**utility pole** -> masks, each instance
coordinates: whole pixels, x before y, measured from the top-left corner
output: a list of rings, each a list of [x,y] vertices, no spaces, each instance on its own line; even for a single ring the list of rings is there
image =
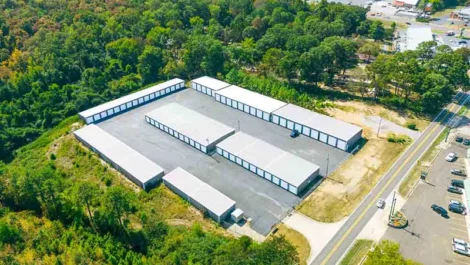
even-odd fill
[[[377,132],[377,137],[379,137],[380,129],[382,121],[382,117],[380,117],[380,119]]]

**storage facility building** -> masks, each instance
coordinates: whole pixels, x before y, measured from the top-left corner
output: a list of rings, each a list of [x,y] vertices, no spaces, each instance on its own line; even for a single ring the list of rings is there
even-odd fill
[[[207,153],[215,149],[215,145],[236,132],[234,129],[197,112],[175,103],[171,103],[156,109],[146,114],[145,118],[148,123],[173,136],[201,151]]]
[[[236,203],[231,199],[217,190],[183,169],[178,167],[163,177],[163,182],[167,187],[192,204],[197,208],[207,214],[212,218],[219,223],[226,219],[236,208]]]
[[[265,120],[270,122],[270,117],[271,113],[280,108],[286,105],[287,103],[277,100],[267,96],[262,95],[240,87],[233,85],[216,92],[216,101],[220,102],[229,106],[257,117]]]
[[[118,115],[128,110],[147,103],[153,101],[173,92],[184,88],[184,80],[176,78],[150,87],[128,95],[105,103],[89,109],[79,113],[80,118],[85,121],[86,124],[96,123],[110,117]]]
[[[230,84],[214,78],[206,76],[205,76],[198,78],[191,81],[191,87],[197,91],[201,92],[208,95],[215,97],[216,92],[220,90],[229,86],[230,86]]]
[[[289,104],[275,111],[272,115],[272,122],[289,129],[296,129],[298,132],[327,144],[346,151],[351,150],[362,136],[362,129],[358,126],[347,123],[300,107],[292,104]]]
[[[292,193],[298,195],[305,189],[312,180],[318,176],[320,167],[312,163],[256,138],[242,132],[237,132],[236,134],[223,141],[217,145],[217,153],[235,163]]]
[[[95,152],[104,160],[109,163],[120,172],[136,184],[144,189],[148,189],[153,187],[160,181],[164,174],[164,170],[159,166],[147,158],[95,125],[91,124],[80,129],[74,132],[75,137],[86,146]]]

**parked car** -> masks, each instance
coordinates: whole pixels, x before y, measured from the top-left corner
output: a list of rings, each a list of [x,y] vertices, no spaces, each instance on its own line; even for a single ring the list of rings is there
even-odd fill
[[[299,131],[295,129],[293,130],[292,131],[290,135],[291,138],[295,138],[299,136]]]
[[[406,22],[407,25],[411,25],[411,23],[410,22]]]
[[[460,143],[461,142],[463,141],[463,137],[459,136],[458,135],[455,139],[455,141]]]
[[[455,204],[449,204],[448,209],[449,211],[460,214],[464,213],[465,209],[464,208],[459,206]]]
[[[453,244],[452,247],[453,247],[453,251],[459,254],[467,256],[470,256],[470,251],[468,247],[458,244]]]
[[[467,43],[467,41],[463,40],[462,40],[458,42],[458,44],[462,44],[466,45]]]
[[[455,179],[451,180],[451,185],[455,187],[461,188],[465,188],[464,186],[464,182],[462,180],[458,180]]]
[[[446,156],[445,160],[449,162],[450,162],[454,161],[457,157],[458,156],[454,153],[450,153]]]
[[[470,146],[470,139],[465,138],[463,141],[463,144],[468,146],[469,144]]]
[[[381,198],[377,201],[376,206],[380,209],[382,209],[385,205],[385,200]]]
[[[453,168],[452,170],[451,168],[451,174],[462,176],[466,176],[466,175],[463,171],[463,170]]]
[[[465,207],[461,202],[454,200],[450,200],[449,203],[449,205],[456,205],[465,209]]]
[[[470,247],[470,243],[467,242],[461,239],[453,238],[452,240],[452,244],[458,244],[466,247]]]
[[[431,206],[432,210],[444,217],[448,216],[448,214],[446,210],[442,207],[435,204],[434,204],[432,205]]]
[[[452,186],[448,186],[447,191],[453,193],[459,194],[463,194],[462,190],[460,188]]]

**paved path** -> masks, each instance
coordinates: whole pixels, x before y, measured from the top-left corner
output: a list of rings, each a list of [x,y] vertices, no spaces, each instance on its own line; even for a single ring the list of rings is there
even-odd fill
[[[446,124],[460,108],[462,104],[469,96],[464,93],[459,93],[454,101],[444,110],[437,117],[423,133],[405,152],[379,182],[368,196],[364,200],[340,229],[311,264],[316,265],[335,264],[339,262],[342,256],[353,242],[360,232],[377,211],[375,204],[378,198],[386,197],[391,193],[394,188],[413,166],[420,157],[444,129]]]

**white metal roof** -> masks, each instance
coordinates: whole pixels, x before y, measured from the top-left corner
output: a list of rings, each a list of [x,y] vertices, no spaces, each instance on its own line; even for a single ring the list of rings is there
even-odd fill
[[[230,134],[234,133],[234,129],[199,113],[176,103],[171,103],[154,110],[146,114],[146,116],[182,134],[203,145],[209,145]]]
[[[216,146],[256,166],[297,187],[298,187],[313,174],[319,170],[319,166],[285,151],[281,149],[263,141],[242,132],[237,132],[236,134],[226,139]]]
[[[205,76],[198,78],[191,81],[192,82],[197,83],[201,85],[211,89],[215,91],[217,91],[229,86],[230,86],[230,84],[220,80],[208,76]]]
[[[253,107],[268,113],[271,113],[276,110],[286,105],[287,103],[277,100],[267,96],[262,95],[240,87],[233,85],[230,86],[216,93],[242,103]]]
[[[307,126],[311,128],[330,135],[348,142],[349,140],[363,130],[360,127],[325,115],[320,114],[298,106],[292,104],[288,104],[274,112],[273,114],[279,116],[283,117],[297,123]]]
[[[90,145],[106,157],[118,165],[141,182],[145,183],[163,172],[162,168],[147,158],[95,125],[91,124],[80,129],[74,132],[74,134]]]
[[[214,188],[188,172],[183,169],[179,167],[164,176],[163,179],[170,184],[196,201],[207,209],[216,214],[220,216],[235,205],[235,201],[234,201],[225,195]]]
[[[465,9],[461,9],[458,13],[459,15],[466,16],[470,16],[470,8],[463,8]]]
[[[406,38],[406,46],[403,50],[416,50],[418,47],[420,43],[428,41],[434,41],[433,34],[430,27],[411,27],[407,29]]]
[[[79,113],[79,115],[86,118],[102,112],[140,98],[144,96],[148,95],[180,83],[184,82],[184,80],[177,78],[170,80],[150,87],[128,95],[122,97],[102,104],[86,110]]]
[[[399,1],[404,3],[405,4],[413,6],[416,6],[419,0],[399,0]]]

